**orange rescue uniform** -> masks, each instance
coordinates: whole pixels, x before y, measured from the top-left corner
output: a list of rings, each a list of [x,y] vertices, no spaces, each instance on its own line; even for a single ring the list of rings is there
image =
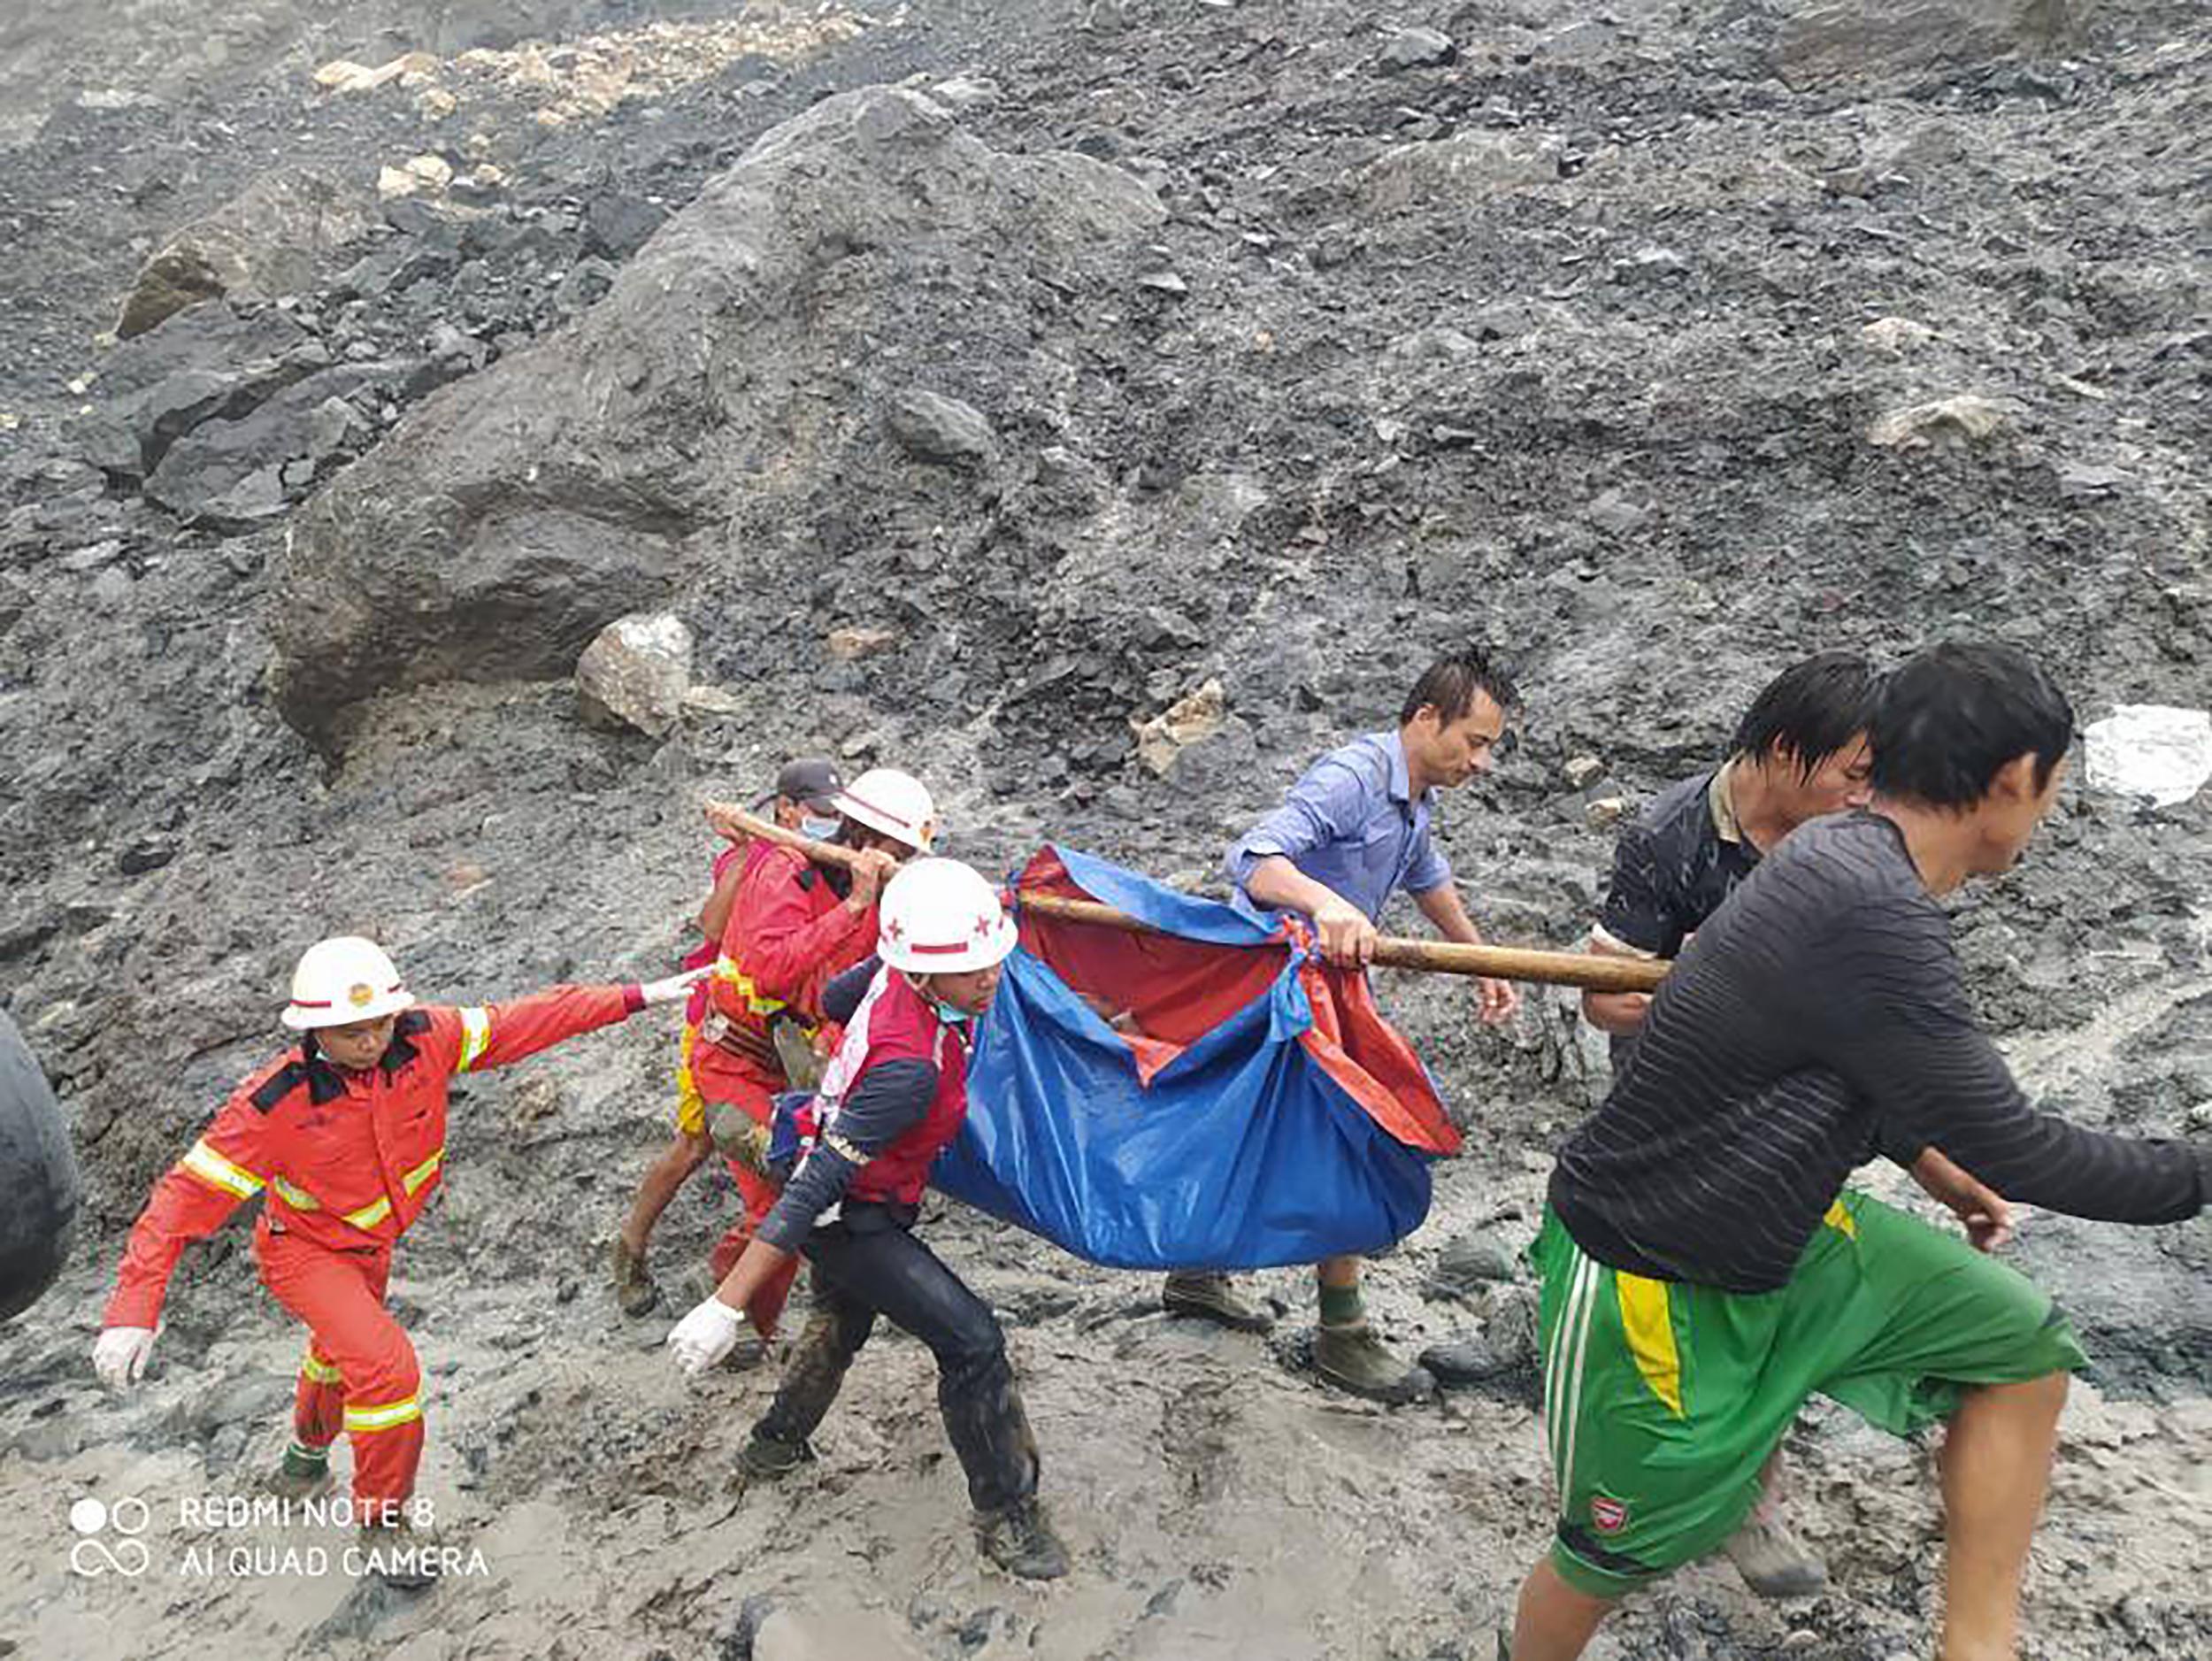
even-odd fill
[[[130,1234],[104,1326],[154,1328],[174,1266],[188,1244],[217,1230],[245,1199],[265,1199],[253,1244],[265,1285],[311,1332],[296,1396],[295,1437],[304,1449],[326,1449],[342,1428],[355,1446],[355,1498],[364,1502],[398,1502],[411,1496],[423,1444],[420,1372],[412,1343],[383,1304],[394,1244],[418,1218],[442,1179],[450,1080],[456,1075],[511,1064],[563,1040],[620,1020],[644,1005],[641,988],[561,988],[493,1007],[416,1006],[397,1017],[390,1045],[376,1065],[358,1073],[338,1068],[304,1042],[242,1082],[181,1160],[159,1179]]]
[[[873,905],[857,912],[845,904],[816,867],[795,849],[760,842],[753,848],[726,927],[710,985],[710,1007],[690,1060],[693,1078],[704,1101],[733,1104],[764,1127],[772,1122],[773,1094],[790,1087],[773,1046],[770,1021],[780,1015],[813,1027],[821,1020],[820,995],[831,978],[866,958],[876,948],[877,913]],[[711,1254],[710,1267],[718,1280],[726,1275],[774,1203],[778,1190],[733,1159],[727,1162],[746,1208]],[[798,1266],[794,1258],[749,1305],[750,1319],[764,1336],[776,1326]]]

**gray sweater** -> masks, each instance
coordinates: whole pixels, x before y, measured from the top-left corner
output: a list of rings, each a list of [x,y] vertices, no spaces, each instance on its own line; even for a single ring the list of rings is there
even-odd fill
[[[2205,1151],[2181,1142],[2131,1139],[2089,1131],[2031,1109],[1994,1046],[1974,1023],[1945,913],[1924,886],[1893,823],[1861,811],[1809,823],[1771,853],[1696,934],[1658,993],[1636,1051],[1601,1107],[1565,1142],[1549,1187],[1551,1204],[1579,1245],[1599,1261],[1634,1273],[1755,1294],[1781,1287],[1851,1170],[1880,1152],[1908,1165],[1930,1144],[2008,1198],[2086,1218],[2149,1224],[2195,1216],[2212,1186]]]

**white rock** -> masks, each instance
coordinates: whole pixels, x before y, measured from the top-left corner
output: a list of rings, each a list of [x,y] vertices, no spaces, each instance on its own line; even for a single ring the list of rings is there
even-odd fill
[[[1861,331],[1862,337],[1872,347],[1898,356],[1934,340],[1934,331],[1926,326],[1909,319],[1893,315],[1881,318],[1865,325]]]
[[[1949,446],[1986,440],[2011,425],[2016,405],[1966,393],[1891,411],[1877,419],[1868,429],[1867,440],[1877,447],[1914,449],[1939,445]]]
[[[2212,714],[2204,710],[2161,705],[2121,704],[2111,716],[2085,728],[2086,780],[2093,788],[2147,796],[2162,807],[2189,801],[2212,775]]]
[[[1164,711],[1147,720],[1130,719],[1141,761],[1156,775],[1165,777],[1180,751],[1217,732],[1223,725],[1227,709],[1225,689],[1217,679],[1210,679]]]
[[[1000,83],[987,76],[972,73],[964,73],[936,84],[928,94],[935,101],[957,113],[995,105],[1003,97]]]
[[[694,643],[691,631],[680,619],[668,613],[636,614],[622,617],[606,627],[580,656],[576,670],[580,704],[587,718],[600,726],[619,722],[657,738],[673,729],[684,707],[690,681]]]

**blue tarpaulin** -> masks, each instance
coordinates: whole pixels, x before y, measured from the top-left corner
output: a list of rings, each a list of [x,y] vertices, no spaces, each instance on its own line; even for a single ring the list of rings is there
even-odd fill
[[[1325,969],[1290,934],[1074,851],[1048,848],[1022,876],[1023,888],[1099,900],[1153,926],[1153,936],[1021,912],[1023,945],[1010,960],[970,1066],[967,1123],[934,1169],[937,1187],[1092,1261],[1123,1267],[1234,1269],[1311,1263],[1332,1254],[1373,1250],[1409,1234],[1425,1218],[1431,1195],[1429,1160],[1457,1144],[1418,1060],[1374,1011],[1363,978]]]

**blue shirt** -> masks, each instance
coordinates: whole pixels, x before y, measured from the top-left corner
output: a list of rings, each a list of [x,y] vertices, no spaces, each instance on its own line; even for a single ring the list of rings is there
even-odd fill
[[[1429,831],[1435,792],[1427,789],[1414,798],[1402,739],[1393,731],[1364,735],[1319,758],[1293,786],[1281,805],[1229,848],[1225,863],[1239,910],[1255,917],[1264,915],[1245,889],[1258,862],[1271,856],[1286,857],[1303,874],[1330,888],[1377,921],[1389,896],[1399,888],[1416,895],[1440,887],[1453,879],[1449,862],[1432,847]]]

